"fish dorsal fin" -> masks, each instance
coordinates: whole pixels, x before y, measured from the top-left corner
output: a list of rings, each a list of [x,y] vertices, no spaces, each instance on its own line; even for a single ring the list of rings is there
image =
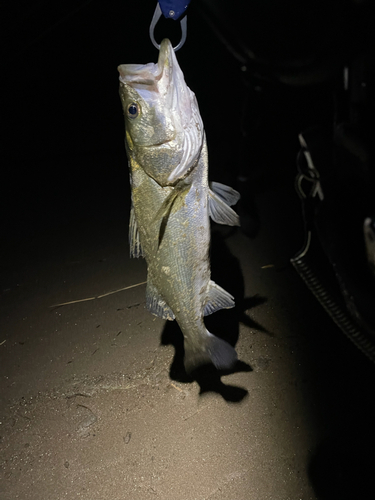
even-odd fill
[[[221,198],[224,202],[230,206],[235,205],[239,201],[240,197],[240,193],[232,188],[224,184],[212,181],[209,184],[212,191]]]
[[[219,310],[233,308],[235,305],[234,301],[234,297],[214,282],[211,279],[208,286],[208,301],[205,306],[204,311],[205,316],[209,315]]]
[[[229,205],[235,204],[238,200],[240,196],[238,192],[229,187],[219,183],[212,182],[210,185],[211,189],[209,189],[209,215],[214,222],[231,226],[240,226],[239,216],[237,214]]]
[[[129,231],[129,239],[130,253],[130,257],[134,257],[136,258],[143,257],[144,255],[140,241],[139,232],[135,216],[133,203],[130,210]]]
[[[167,304],[165,300],[161,296],[157,289],[148,278],[146,290],[146,307],[148,311],[157,316],[165,320],[174,320],[175,316],[171,308]]]

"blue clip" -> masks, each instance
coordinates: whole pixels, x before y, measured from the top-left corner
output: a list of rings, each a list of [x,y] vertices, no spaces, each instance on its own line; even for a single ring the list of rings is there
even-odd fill
[[[170,19],[176,20],[180,18],[186,10],[191,0],[160,0],[156,7],[150,26],[149,31],[150,37],[153,44],[157,49],[160,49],[160,45],[156,41],[154,37],[154,33],[155,27],[162,14],[167,18],[172,18]],[[180,21],[182,36],[180,41],[174,49],[176,51],[180,49],[186,41],[187,33],[187,16],[184,16]]]
[[[159,4],[164,17],[171,18],[175,20],[179,19],[186,10],[191,0],[159,0]]]

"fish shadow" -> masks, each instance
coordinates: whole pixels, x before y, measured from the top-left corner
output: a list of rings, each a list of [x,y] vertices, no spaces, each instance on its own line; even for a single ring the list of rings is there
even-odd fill
[[[239,339],[239,322],[262,332],[269,333],[263,327],[252,320],[245,312],[250,309],[265,302],[265,298],[257,296],[244,299],[244,280],[238,259],[233,256],[226,245],[224,235],[216,231],[212,235],[210,256],[212,279],[235,297],[236,307],[219,311],[205,318],[205,325],[210,332],[223,339],[234,347]],[[172,380],[187,383],[197,382],[200,387],[200,394],[215,392],[219,394],[228,402],[241,402],[247,395],[249,391],[240,387],[224,384],[221,379],[222,376],[239,372],[252,372],[252,367],[248,364],[239,360],[230,371],[219,371],[212,364],[203,366],[188,374],[184,367],[184,341],[182,333],[176,321],[167,321],[161,336],[161,345],[173,345],[175,352],[169,375]]]

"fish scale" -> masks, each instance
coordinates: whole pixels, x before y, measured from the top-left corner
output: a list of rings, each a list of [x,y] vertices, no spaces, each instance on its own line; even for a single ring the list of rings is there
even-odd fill
[[[234,307],[234,298],[210,279],[209,247],[210,243],[210,218],[220,224],[239,225],[238,215],[229,207],[238,201],[240,195],[231,188],[219,183],[208,183],[208,155],[204,129],[195,95],[187,86],[170,42],[166,38],[161,44],[157,64],[119,66],[120,78],[120,93],[125,119],[126,135],[125,142],[129,163],[132,200],[129,233],[130,252],[133,257],[145,256],[147,267],[146,307],[151,313],[164,319],[177,321],[184,336],[185,368],[189,373],[203,364],[212,363],[219,369],[231,369],[237,360],[236,351],[230,344],[210,333],[205,327],[204,316],[221,309]]]

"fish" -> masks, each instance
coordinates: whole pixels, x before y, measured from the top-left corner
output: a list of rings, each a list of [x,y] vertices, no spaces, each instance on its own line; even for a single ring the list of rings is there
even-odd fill
[[[130,257],[144,257],[147,265],[146,308],[153,314],[165,320],[176,320],[184,336],[184,364],[186,372],[190,373],[204,364],[212,364],[219,370],[231,370],[238,360],[236,350],[227,342],[208,331],[204,323],[204,317],[221,309],[229,309],[235,305],[233,296],[211,280],[209,252],[210,244],[210,217],[215,223],[239,226],[239,217],[231,207],[239,200],[239,192],[221,183],[208,181],[208,154],[205,132],[196,97],[187,85],[170,41],[166,38],[161,43],[157,63],[139,64],[124,64],[119,66],[120,95],[125,121],[125,145],[130,172],[131,202],[129,229]]]

